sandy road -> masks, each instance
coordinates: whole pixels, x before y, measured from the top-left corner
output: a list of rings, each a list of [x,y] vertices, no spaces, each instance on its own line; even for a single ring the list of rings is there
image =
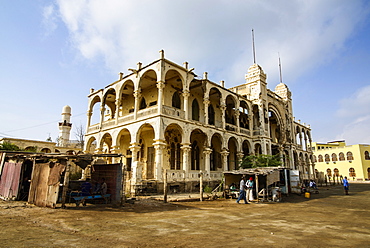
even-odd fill
[[[319,195],[315,194],[309,199],[295,195],[287,196],[282,203],[235,204],[235,200],[225,200],[221,199],[214,201],[165,203],[147,199],[142,199],[133,204],[126,204],[123,208],[104,205],[90,205],[76,209],[72,204],[66,209],[51,209],[26,206],[24,202],[8,202],[0,201],[0,247],[7,247],[244,247],[248,246],[257,247],[370,247],[370,184],[352,184],[349,196],[343,195],[342,186],[322,187]]]

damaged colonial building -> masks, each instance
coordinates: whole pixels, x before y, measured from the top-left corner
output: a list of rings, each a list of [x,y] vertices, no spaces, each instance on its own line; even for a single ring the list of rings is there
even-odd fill
[[[222,181],[223,172],[238,169],[238,163],[245,155],[258,154],[281,155],[284,167],[300,171],[301,180],[314,178],[314,166],[312,162],[312,152],[309,145],[311,141],[311,127],[294,119],[291,93],[286,85],[280,82],[273,91],[267,88],[266,74],[258,64],[253,64],[248,70],[245,83],[229,89],[224,87],[224,83],[218,84],[209,80],[206,71],[200,79],[187,64],[179,65],[166,59],[162,49],[159,59],[145,66],[139,63],[136,69],[130,69],[131,73],[127,75],[120,74],[119,80],[114,82],[99,90],[92,90],[88,96],[88,112],[85,153],[122,154],[122,162],[126,169],[126,185],[132,192],[139,187],[149,187],[158,192],[163,191],[163,181],[166,180],[172,188],[188,192],[199,188],[199,176],[201,172],[204,180],[212,187]],[[118,161],[107,161],[107,163],[113,163]]]

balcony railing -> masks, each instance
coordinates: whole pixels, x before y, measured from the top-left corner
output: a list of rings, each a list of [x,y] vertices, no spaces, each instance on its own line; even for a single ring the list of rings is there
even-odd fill
[[[260,130],[253,130],[253,136],[260,135],[261,135],[261,134]]]
[[[158,111],[158,106],[154,106],[152,107],[146,108],[138,111],[137,116],[138,120],[140,118],[149,116],[157,113]]]
[[[99,131],[100,127],[100,125],[98,122],[97,124],[91,125],[88,129],[88,133],[95,132],[95,131]]]
[[[115,122],[115,119],[110,119],[112,120],[104,121],[102,124],[102,129],[108,128],[109,127],[114,126]]]
[[[185,118],[185,112],[183,110],[168,106],[163,106],[163,113],[166,115],[173,116],[183,119]]]
[[[200,176],[199,171],[189,171],[188,174],[188,178],[191,179],[195,180],[199,180]]]
[[[250,130],[242,128],[240,128],[240,132],[249,136],[250,136]]]
[[[222,172],[215,171],[211,171],[210,174],[210,178],[213,179],[221,179],[223,174]]]
[[[167,177],[168,181],[177,181],[184,180],[185,178],[185,172],[182,170],[168,170],[167,173]]]
[[[237,130],[237,126],[230,124],[226,124],[226,125],[225,129],[229,131],[236,131]]]
[[[124,115],[126,116],[119,117],[118,122],[120,124],[130,121],[134,119],[134,115],[135,114],[131,113],[128,115]]]

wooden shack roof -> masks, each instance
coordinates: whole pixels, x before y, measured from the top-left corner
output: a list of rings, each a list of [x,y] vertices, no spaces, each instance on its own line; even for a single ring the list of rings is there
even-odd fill
[[[267,175],[277,170],[282,170],[287,168],[283,167],[259,167],[257,168],[251,168],[243,169],[228,171],[224,171],[223,174],[227,174],[242,175]]]

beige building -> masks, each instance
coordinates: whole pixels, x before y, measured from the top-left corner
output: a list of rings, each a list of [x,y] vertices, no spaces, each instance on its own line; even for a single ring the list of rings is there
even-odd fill
[[[204,178],[211,186],[220,182],[224,171],[238,169],[238,163],[243,156],[253,154],[281,154],[286,167],[299,170],[301,174],[301,179],[313,177],[312,153],[308,145],[311,141],[311,130],[309,125],[294,121],[291,94],[287,86],[282,83],[278,84],[273,92],[267,88],[266,74],[259,65],[253,64],[248,70],[244,84],[228,89],[224,87],[224,81],[218,84],[209,80],[206,71],[200,79],[186,61],[183,65],[176,64],[164,58],[164,52],[160,50],[160,58],[144,67],[140,62],[136,69],[128,69],[132,72],[128,76],[121,73],[118,80],[96,91],[92,89],[88,97],[88,113],[85,152],[96,153],[121,153],[128,172],[127,182],[131,185],[131,190],[144,185],[152,187],[159,192],[163,188],[164,170],[167,170],[167,182],[183,191],[190,191],[196,188],[199,183],[199,172],[203,172]]]
[[[72,125],[70,121],[71,112],[71,108],[67,105],[63,107],[62,114],[62,121],[58,123],[59,131],[58,142],[53,142],[32,140],[13,138],[0,138],[0,144],[6,143],[10,143],[18,146],[22,150],[40,153],[61,153],[76,154],[82,151],[81,146],[78,141],[70,140],[70,132]]]
[[[349,180],[356,181],[370,180],[370,158],[369,154],[370,150],[370,145],[361,144],[353,145],[346,145],[345,141],[332,141],[334,142],[322,143],[313,142],[312,145],[313,154],[314,154],[315,169],[329,180],[336,180],[346,176]]]

